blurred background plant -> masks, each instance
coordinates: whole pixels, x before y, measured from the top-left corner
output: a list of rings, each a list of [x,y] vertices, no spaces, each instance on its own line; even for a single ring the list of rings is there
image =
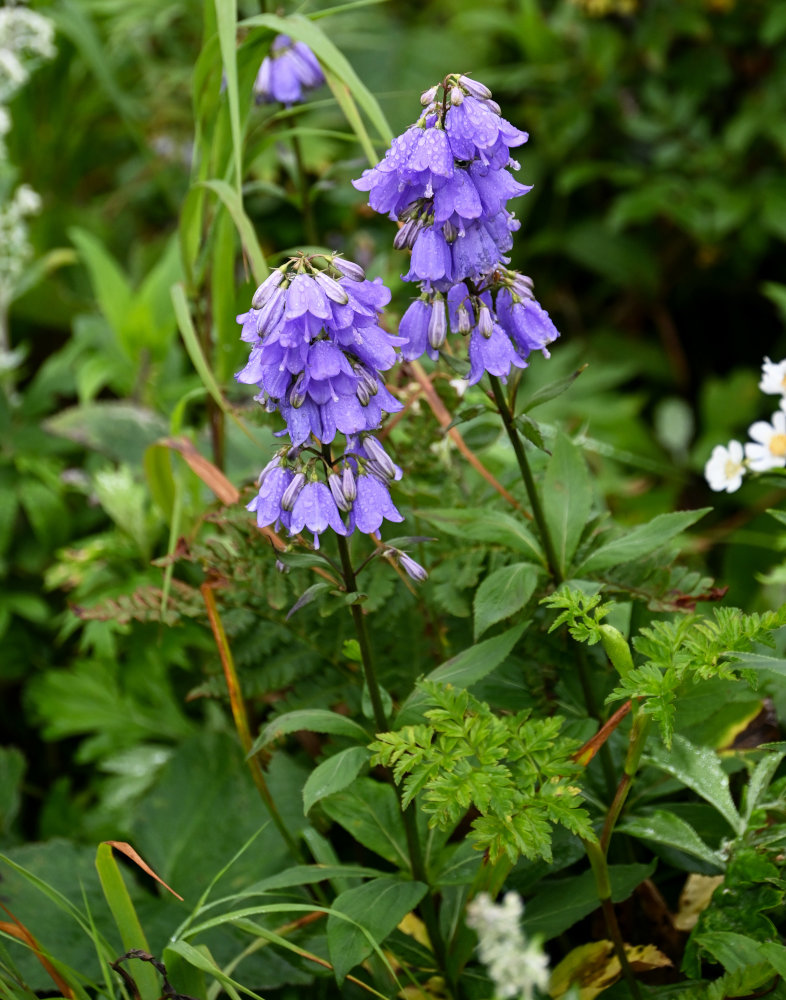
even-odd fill
[[[272,426],[232,379],[246,359],[233,317],[246,309],[257,280],[292,248],[319,242],[358,260],[394,288],[391,322],[409,305],[388,223],[374,216],[348,182],[385,149],[384,128],[332,64],[326,87],[290,108],[254,104],[253,83],[279,25],[255,3],[238,0],[238,16],[255,20],[238,33],[236,87],[221,88],[228,38],[220,15],[233,5],[165,0],[46,0],[0,8],[0,425],[0,692],[1,843],[55,872],[67,857],[83,867],[96,839],[138,837],[180,891],[200,892],[221,862],[225,828],[196,823],[206,854],[164,857],[154,833],[173,828],[162,797],[185,816],[191,806],[181,776],[211,760],[208,785],[227,811],[247,793],[229,740],[220,663],[205,618],[200,583],[214,584],[255,724],[280,711],[332,703],[360,712],[358,653],[345,619],[313,604],[282,620],[314,572],[296,565],[284,576],[264,556],[269,544],[234,500],[273,453]],[[536,358],[523,376],[526,395],[587,365],[569,392],[542,404],[535,414],[549,442],[558,424],[582,444],[602,506],[631,525],[680,507],[716,506],[692,538],[690,595],[713,576],[733,605],[756,612],[784,601],[783,524],[765,512],[780,505],[782,477],[762,477],[731,496],[711,494],[700,473],[713,447],[769,412],[757,388],[761,359],[785,357],[786,125],[786,8],[760,0],[691,0],[679,4],[601,0],[440,0],[354,5],[333,14],[321,0],[302,8],[377,100],[394,135],[417,119],[419,94],[451,71],[463,70],[490,85],[508,120],[531,133],[518,178],[535,187],[516,207],[523,223],[511,265],[531,275],[563,338],[549,362]],[[498,494],[465,464],[438,423],[415,375],[407,370],[399,386],[408,411],[391,431],[397,462],[408,470],[401,497],[414,532],[443,538],[417,550],[431,572],[419,599],[382,558],[366,570],[367,609],[386,608],[383,684],[399,690],[482,635],[472,598],[482,578],[508,565],[510,553],[435,512],[469,502],[481,507]],[[516,504],[525,497],[481,388],[468,389],[444,372],[433,380],[437,407],[459,417],[462,439]],[[559,678],[546,675],[511,694],[510,673],[528,663],[526,651],[478,695],[516,711],[550,702]],[[321,745],[305,741],[298,758],[277,758],[271,784],[297,788]],[[272,873],[283,849],[268,845],[270,869],[242,860],[237,877]],[[282,967],[272,986],[311,977]],[[27,844],[67,836],[73,846]]]

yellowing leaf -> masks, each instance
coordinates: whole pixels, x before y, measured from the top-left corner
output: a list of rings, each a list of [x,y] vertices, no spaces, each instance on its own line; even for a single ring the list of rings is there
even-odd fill
[[[710,876],[692,873],[687,878],[679,899],[679,908],[677,913],[673,918],[673,927],[683,931],[691,931],[696,924],[700,913],[706,909],[716,888],[724,881],[724,875]]]
[[[573,984],[579,986],[579,1000],[592,1000],[612,985],[620,978],[622,971],[611,941],[604,940],[580,946],[569,953],[552,972],[548,994],[555,1000],[564,995]],[[653,945],[634,946],[626,945],[625,951],[632,968],[639,972],[670,965],[670,960]]]

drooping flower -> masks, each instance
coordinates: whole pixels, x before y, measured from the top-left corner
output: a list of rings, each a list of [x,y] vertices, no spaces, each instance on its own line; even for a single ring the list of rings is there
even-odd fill
[[[762,375],[759,385],[760,390],[767,394],[786,396],[786,359],[776,363],[772,362],[769,358],[765,356],[762,367]]]
[[[494,984],[495,996],[503,1000],[510,998],[532,1000],[535,989],[545,992],[549,984],[549,958],[537,940],[527,940],[520,926],[523,909],[521,898],[514,892],[508,892],[500,904],[494,903],[488,893],[479,893],[467,906],[467,925],[478,934],[478,953]]]
[[[770,424],[765,421],[757,421],[749,429],[749,434],[753,441],[745,444],[745,456],[751,470],[759,472],[786,466],[786,412],[780,410],[773,414]]]
[[[731,440],[727,447],[720,445],[715,446],[709,459],[705,465],[704,474],[711,489],[715,491],[725,491],[730,494],[740,488],[746,469],[743,446],[739,441]]]
[[[324,74],[319,63],[311,49],[303,41],[293,41],[288,35],[277,35],[273,41],[270,54],[263,59],[253,87],[257,103],[277,101],[287,106],[304,101],[304,91],[318,87],[325,82]]]

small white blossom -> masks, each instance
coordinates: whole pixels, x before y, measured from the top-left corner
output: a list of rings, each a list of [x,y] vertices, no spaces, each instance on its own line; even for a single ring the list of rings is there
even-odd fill
[[[761,391],[767,394],[786,396],[786,359],[776,363],[772,362],[768,357],[765,356],[762,367],[762,376],[759,385]]]
[[[745,454],[751,469],[760,472],[779,467],[786,467],[786,414],[782,409],[774,414],[770,423],[763,421],[757,421],[749,429],[749,434],[753,441],[745,444]]]
[[[705,476],[711,489],[715,491],[725,490],[729,494],[740,488],[746,468],[742,443],[732,439],[726,447],[719,445],[714,448],[711,456],[705,466]]]
[[[0,305],[7,305],[11,300],[17,284],[32,253],[32,248],[29,242],[26,217],[39,211],[41,206],[40,196],[28,185],[22,184],[17,188],[12,197],[4,202],[0,201]]]
[[[487,893],[480,893],[467,907],[467,925],[478,934],[478,953],[494,984],[496,997],[500,1000],[515,998],[522,1000],[532,1000],[534,988],[546,992],[549,982],[548,957],[537,940],[527,941],[520,925],[523,909],[522,901],[516,893],[508,892],[500,904],[495,904]]]
[[[0,101],[6,102],[25,84],[32,71],[42,62],[53,58],[56,53],[54,42],[55,27],[53,20],[19,6],[0,7]]]

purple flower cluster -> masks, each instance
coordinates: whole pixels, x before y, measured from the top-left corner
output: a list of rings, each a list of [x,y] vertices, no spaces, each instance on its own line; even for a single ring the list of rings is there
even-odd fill
[[[421,96],[425,109],[420,119],[393,142],[382,161],[353,182],[357,189],[369,192],[369,206],[401,224],[393,246],[411,250],[411,266],[403,280],[419,282],[422,294],[407,309],[398,331],[407,342],[401,351],[405,359],[414,360],[426,352],[436,358],[449,332],[469,336],[470,383],[476,383],[485,371],[505,378],[512,366],[525,368],[530,351],[544,348],[560,334],[533,296],[531,280],[505,267],[518,223],[506,202],[527,193],[531,188],[516,181],[509,169],[519,169],[509,150],[526,142],[528,136],[505,120],[486,86],[465,76],[453,74]]]
[[[389,483],[402,475],[372,432],[380,426],[383,415],[403,408],[385,386],[383,373],[394,365],[401,338],[388,334],[379,325],[379,314],[391,297],[380,278],[369,282],[358,265],[339,257],[318,255],[311,257],[299,256],[271,273],[255,293],[250,310],[237,318],[242,325],[241,339],[252,345],[248,364],[236,375],[238,381],[259,387],[257,398],[270,412],[278,410],[285,419],[290,443],[273,458],[260,475],[258,495],[248,507],[256,512],[259,526],[281,525],[294,535],[306,529],[314,533],[317,548],[319,534],[329,526],[340,535],[377,532],[383,520],[403,520],[390,498]],[[346,439],[344,452],[334,459],[330,446],[340,432]]]
[[[310,48],[302,41],[294,41],[286,35],[279,35],[274,38],[271,48],[271,54],[263,59],[253,87],[257,103],[277,101],[287,106],[304,101],[304,90],[317,88],[326,81],[319,63]]]

